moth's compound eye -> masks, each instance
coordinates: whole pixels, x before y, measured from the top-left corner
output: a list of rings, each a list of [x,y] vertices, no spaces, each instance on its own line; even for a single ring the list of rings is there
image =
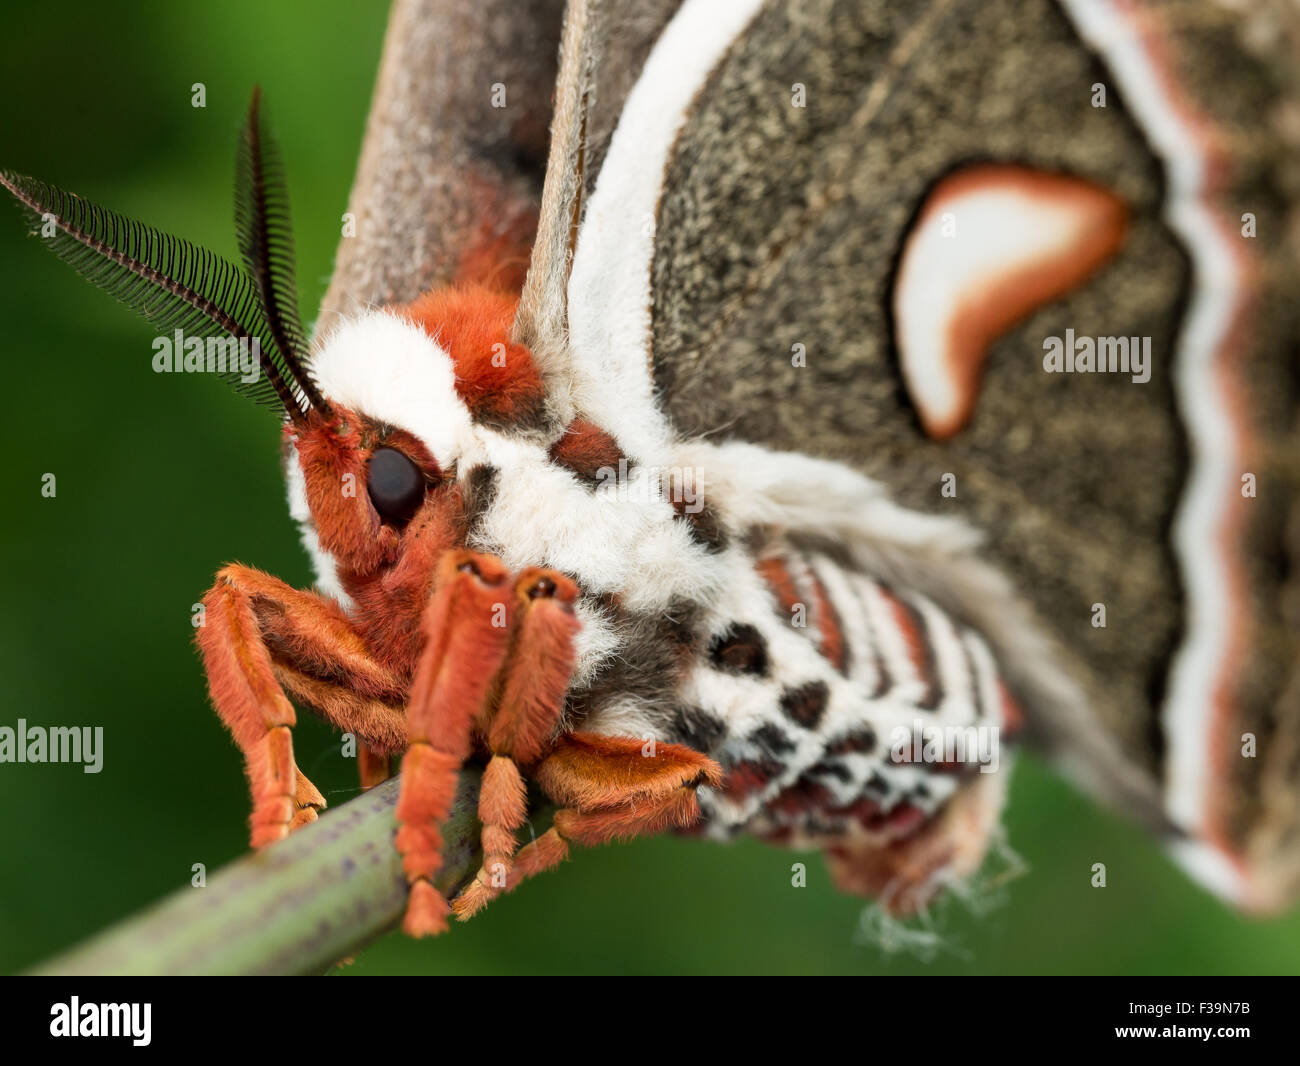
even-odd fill
[[[419,508],[425,497],[425,479],[419,467],[403,453],[393,448],[381,447],[375,450],[369,459],[367,489],[373,505],[384,522],[396,526],[404,525]]]

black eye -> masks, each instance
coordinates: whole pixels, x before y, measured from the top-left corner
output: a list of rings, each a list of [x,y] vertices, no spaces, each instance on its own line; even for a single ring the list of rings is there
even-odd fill
[[[403,453],[392,448],[382,447],[375,450],[369,459],[367,488],[372,503],[384,522],[400,527],[411,518],[424,500],[425,480],[421,470]]]

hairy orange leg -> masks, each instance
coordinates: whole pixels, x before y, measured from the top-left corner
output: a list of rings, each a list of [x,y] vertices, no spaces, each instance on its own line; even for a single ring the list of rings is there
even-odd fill
[[[385,781],[391,776],[391,755],[387,752],[372,748],[364,743],[359,743],[357,753],[359,777],[362,790],[368,790]]]
[[[548,831],[518,852],[508,887],[512,889],[525,879],[555,866],[567,856],[571,844],[587,846],[694,825],[700,815],[696,791],[701,785],[720,787],[722,768],[705,756],[681,745],[656,743],[629,738],[570,733],[560,738],[550,755],[536,768],[535,777],[550,797],[562,805]]]
[[[574,664],[573,640],[580,626],[571,606],[579,593],[574,582],[557,572],[530,567],[519,574],[514,584],[514,623],[505,662],[494,689],[497,697],[485,730],[491,757],[481,783],[479,805],[483,859],[477,875],[452,903],[453,910],[462,920],[471,916],[506,889],[517,841],[515,833],[526,819],[526,789],[519,767],[536,763],[545,753],[562,715],[564,697]]]
[[[441,826],[450,812],[460,768],[470,753],[472,732],[506,652],[513,604],[505,584],[508,574],[499,559],[463,550],[445,552],[438,564],[434,593],[422,616],[425,643],[413,682],[408,709],[409,748],[403,760],[401,790],[397,810],[398,830],[396,841],[411,890],[403,928],[412,936],[432,935],[445,930],[449,905],[431,882],[441,867]]]
[[[214,706],[244,755],[253,803],[250,825],[252,846],[260,847],[313,820],[326,801],[294,763],[290,730],[297,721],[286,690],[339,727],[380,748],[397,751],[405,744],[405,723],[401,708],[402,689],[388,671],[372,659],[340,607],[332,601],[292,587],[257,570],[233,564],[223,569],[204,599],[205,617],[197,635]]]

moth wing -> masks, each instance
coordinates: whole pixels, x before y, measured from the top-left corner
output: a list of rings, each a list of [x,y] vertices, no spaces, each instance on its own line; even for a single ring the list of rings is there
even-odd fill
[[[354,184],[341,224],[343,237],[319,322],[372,305],[408,302],[435,286],[470,279],[515,287],[522,283],[535,230],[545,165],[563,0],[542,0],[524,5],[498,0],[465,4],[447,0],[397,0],[392,8]]]
[[[685,0],[661,34],[629,91],[597,176],[582,174],[585,202],[566,201],[550,249],[551,279],[552,338],[566,337],[563,372],[580,412],[614,431],[628,456],[654,455],[668,436],[736,439],[846,462],[879,483],[910,512],[959,520],[985,536],[980,555],[917,554],[913,575],[927,593],[983,623],[1022,692],[1034,740],[1096,793],[1158,827],[1204,883],[1245,905],[1277,906],[1300,884],[1300,733],[1291,573],[1297,466],[1293,444],[1296,256],[1283,131],[1300,98],[1284,44],[1269,45],[1252,15],[1210,3],[1051,3],[1046,1]],[[1092,360],[1061,373],[1046,357],[1080,338],[1093,341]],[[889,533],[861,530],[867,553]],[[818,533],[817,507],[809,507],[806,533]],[[1113,369],[1095,371],[1101,342]]]
[[[553,393],[564,394],[570,381],[568,334],[568,285],[579,228],[629,93],[658,37],[679,7],[682,0],[648,0],[635,4],[595,0],[570,0],[565,13],[545,187],[538,231],[514,329],[515,340],[528,346],[542,367]]]

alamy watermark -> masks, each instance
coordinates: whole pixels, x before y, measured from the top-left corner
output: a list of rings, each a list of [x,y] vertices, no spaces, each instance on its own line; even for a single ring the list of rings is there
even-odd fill
[[[647,503],[653,500],[668,500],[684,514],[699,514],[703,509],[703,472],[695,467],[655,467],[630,469],[627,459],[621,458],[616,466],[602,466],[596,472],[596,494],[610,501]]]
[[[157,373],[213,373],[230,376],[238,374],[242,383],[255,383],[261,375],[259,338],[236,338],[232,336],[186,336],[178,327],[171,336],[159,335],[153,342],[152,368]]]
[[[1043,342],[1043,370],[1049,373],[1130,373],[1133,383],[1146,383],[1151,377],[1151,337],[1076,337],[1073,329],[1067,329],[1064,338],[1053,336],[1046,337]]]
[[[69,1002],[55,1002],[50,1009],[51,1017],[49,1032],[52,1037],[94,1037],[131,1038],[133,1046],[148,1046],[151,1041],[151,1003],[115,1003],[81,1002],[78,996],[71,996]]]
[[[980,773],[995,773],[1000,765],[1000,727],[995,725],[979,726],[944,726],[916,719],[910,728],[903,725],[895,726],[890,733],[890,759],[896,764],[938,764],[956,767],[974,764]]]
[[[103,727],[29,726],[25,719],[19,718],[16,727],[0,726],[0,763],[82,763],[84,773],[100,773],[103,765]]]

